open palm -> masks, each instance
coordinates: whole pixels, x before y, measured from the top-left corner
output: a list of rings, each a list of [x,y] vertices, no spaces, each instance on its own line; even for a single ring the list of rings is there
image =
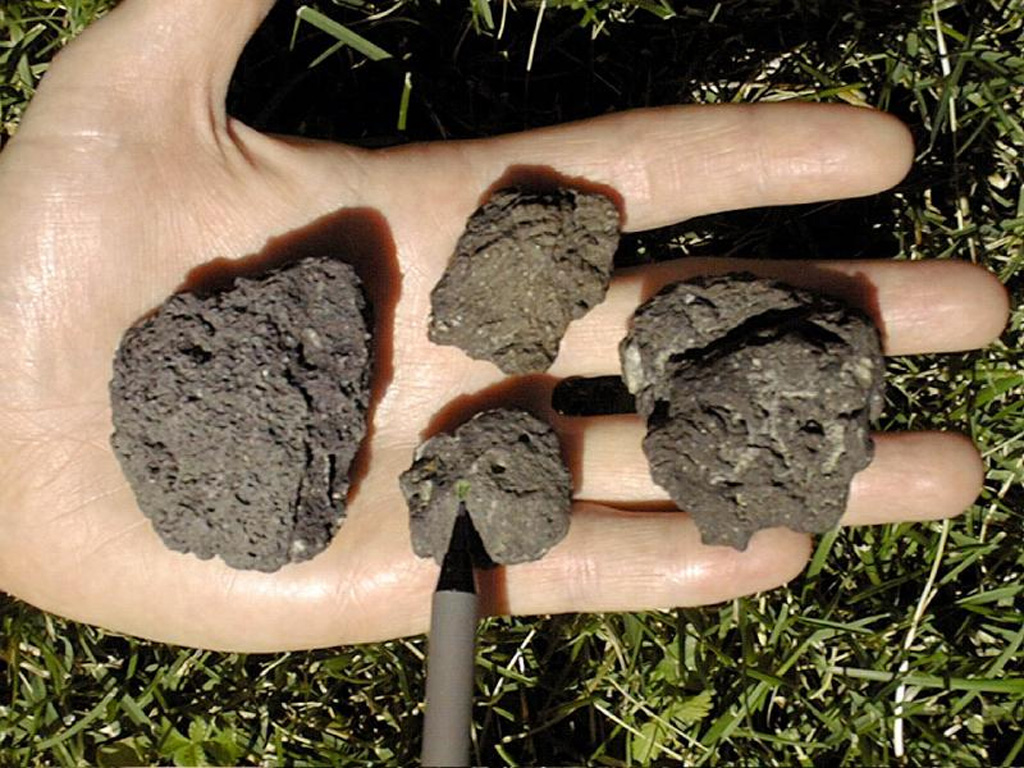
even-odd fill
[[[996,337],[1006,317],[1006,295],[987,273],[962,264],[857,262],[810,264],[686,260],[618,275],[605,303],[572,326],[549,376],[508,381],[495,367],[427,341],[428,298],[469,215],[493,185],[528,167],[610,188],[621,198],[626,230],[646,229],[714,211],[870,194],[896,183],[908,169],[912,146],[899,123],[869,110],[811,105],[666,109],[631,113],[486,141],[441,143],[370,152],[333,144],[264,136],[225,116],[223,100],[237,54],[271,4],[270,0],[128,0],[57,57],[16,138],[0,159],[0,588],[55,613],[153,639],[220,649],[278,650],[382,639],[425,630],[437,566],[413,556],[398,478],[424,434],[498,402],[521,404],[553,420],[571,454],[576,498],[571,534],[544,559],[491,576],[490,609],[521,613],[639,609],[717,601],[778,585],[800,572],[809,551],[808,537],[783,530],[762,531],[745,552],[703,546],[688,516],[658,512],[667,498],[650,480],[641,448],[643,426],[635,416],[564,418],[549,412],[550,384],[561,376],[617,373],[617,344],[636,305],[668,280],[740,267],[868,302],[891,354],[967,349]],[[327,552],[272,574],[242,571],[167,550],[139,510],[110,446],[111,420],[107,388],[115,349],[125,328],[219,259],[239,264],[326,249],[355,259],[380,309],[381,369],[367,460],[343,527]],[[953,435],[880,436],[874,463],[856,478],[845,523],[860,525],[955,515],[975,497],[982,473],[972,445]]]

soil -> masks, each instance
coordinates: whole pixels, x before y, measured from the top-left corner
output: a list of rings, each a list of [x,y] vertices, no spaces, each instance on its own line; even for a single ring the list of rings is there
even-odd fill
[[[558,437],[548,424],[525,411],[500,409],[480,413],[456,429],[454,434],[439,434],[418,447],[412,467],[401,476],[400,484],[409,506],[413,549],[420,557],[433,557],[439,564],[446,553],[460,503],[464,503],[491,563],[511,564],[537,560],[564,537],[568,530],[572,488],[570,474],[562,457]]]
[[[606,294],[619,237],[620,216],[615,204],[603,195],[565,189],[549,192],[529,192],[508,188],[498,192],[471,216],[448,268],[433,291],[429,338],[437,344],[458,346],[472,358],[492,361],[506,374],[522,374],[545,371],[553,363],[568,325],[602,301]]]
[[[823,532],[835,526],[845,510],[852,476],[870,463],[873,450],[869,423],[881,413],[884,367],[878,330],[864,313],[833,299],[749,274],[699,278],[670,285],[636,311],[630,332],[620,346],[624,377],[649,428],[643,446],[654,478],[680,508],[692,514],[706,544],[723,544],[744,550],[751,535],[761,529],[782,525],[801,532]]]
[[[169,548],[207,559],[218,555],[231,567],[271,572],[288,563],[309,559],[327,546],[344,517],[349,468],[365,434],[370,391],[371,339],[367,305],[359,280],[350,265],[328,258],[309,258],[254,279],[238,278],[231,288],[207,295],[178,293],[125,333],[115,358],[111,394],[115,430],[111,441],[141,509]]]

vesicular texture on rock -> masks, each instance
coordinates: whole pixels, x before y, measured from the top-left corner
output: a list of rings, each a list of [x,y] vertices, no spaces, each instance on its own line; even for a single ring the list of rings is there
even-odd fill
[[[368,310],[359,279],[348,264],[329,258],[307,258],[255,279],[239,278],[230,289],[206,295],[178,293],[125,333],[115,358],[111,392],[114,427],[112,444],[141,508],[169,548],[207,559],[217,555],[232,567],[272,572],[287,563],[309,559],[327,546],[345,514],[349,467],[365,434],[370,391],[371,339]]]
[[[433,290],[429,337],[434,343],[458,346],[472,358],[492,361],[505,373],[522,374],[547,370],[555,358],[568,324],[605,299],[619,236],[620,217],[615,204],[605,196],[568,189],[539,193],[509,189],[496,192],[469,220],[446,272]]]
[[[570,475],[562,457],[557,435],[547,423],[524,411],[499,409],[480,413],[456,429],[454,434],[440,434],[419,445],[412,465],[399,480],[409,507],[413,549],[420,557],[433,557],[440,563],[446,553],[460,503],[465,505],[490,560],[501,565],[537,560],[564,537],[568,530],[572,488]]]
[[[780,525],[802,532],[824,532],[837,524],[845,508],[853,475],[869,464],[873,449],[869,424],[881,411],[884,367],[878,330],[864,313],[835,299],[746,274],[698,278],[668,286],[636,311],[631,329],[620,346],[624,377],[649,428],[643,446],[654,478],[680,508],[692,514],[706,544],[725,544],[743,550],[754,531]]]

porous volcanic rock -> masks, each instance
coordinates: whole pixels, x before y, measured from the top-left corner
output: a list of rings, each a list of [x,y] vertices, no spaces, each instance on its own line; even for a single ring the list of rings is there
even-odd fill
[[[271,572],[287,563],[309,559],[327,546],[344,516],[350,464],[366,432],[366,417],[370,394],[371,338],[367,306],[359,279],[350,265],[328,258],[307,258],[255,279],[239,278],[230,289],[206,295],[178,293],[126,332],[116,355],[110,390],[115,430],[111,441],[141,509],[169,548],[206,559],[218,555],[231,567]]]
[[[554,361],[567,326],[605,298],[618,242],[620,219],[615,203],[603,195],[565,189],[549,192],[529,192],[509,188],[498,192],[470,217],[450,264],[433,291],[429,338],[436,343],[460,347],[472,358],[492,361],[507,374],[520,374],[545,371]]]
[[[759,529],[782,525],[801,532],[824,532],[837,524],[845,508],[852,476],[869,464],[873,450],[869,422],[879,415],[882,404],[884,365],[878,331],[866,314],[835,299],[746,274],[699,278],[670,285],[638,309],[620,351],[625,379],[649,428],[643,445],[654,481],[667,490],[675,503],[693,516],[705,543],[745,548],[751,535]]]
[[[443,561],[459,507],[463,501],[490,560],[501,565],[537,560],[564,537],[568,530],[572,488],[570,475],[562,457],[557,435],[547,423],[524,411],[500,409],[480,413],[456,429],[454,434],[439,434],[418,446],[412,467],[400,476],[400,484],[409,506],[413,548],[417,555]]]

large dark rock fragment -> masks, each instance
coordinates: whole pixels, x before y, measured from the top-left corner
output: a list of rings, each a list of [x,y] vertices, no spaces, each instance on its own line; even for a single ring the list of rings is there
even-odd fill
[[[606,293],[619,236],[619,213],[614,203],[605,196],[568,189],[539,193],[509,189],[498,192],[470,218],[448,268],[433,291],[429,338],[436,343],[461,347],[470,357],[492,361],[507,374],[522,374],[546,370],[554,360],[568,324],[602,301]]]
[[[331,259],[305,259],[257,279],[239,278],[230,289],[209,295],[177,294],[125,333],[115,359],[111,391],[114,426],[112,444],[141,508],[169,548],[207,559],[217,554],[232,567],[272,571],[289,562],[306,560],[327,547],[344,514],[349,467],[366,431],[371,361],[368,311],[359,280],[350,265]]]
[[[667,490],[677,505],[693,515],[706,544],[727,544],[742,550],[756,530],[781,525],[802,532],[822,532],[836,525],[845,509],[852,477],[871,461],[870,421],[881,413],[884,368],[879,335],[867,315],[836,300],[751,275],[728,275],[672,284],[636,310],[631,330],[620,346],[624,377],[649,428],[643,445],[654,481]]]
[[[568,530],[572,488],[569,471],[564,464],[557,435],[549,425],[526,412],[515,410],[494,410],[478,414],[451,434],[441,434],[427,440],[417,449],[413,466],[400,477],[400,484],[409,506],[413,548],[417,555],[443,561],[460,503],[464,503],[490,560],[501,565],[537,560],[564,537]]]

